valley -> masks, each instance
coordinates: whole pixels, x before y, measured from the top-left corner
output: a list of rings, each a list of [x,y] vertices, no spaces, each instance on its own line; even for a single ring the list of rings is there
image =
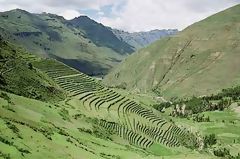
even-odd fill
[[[0,13],[0,159],[104,159],[240,159],[240,115],[239,50],[238,39],[240,27],[240,5],[236,5],[194,24],[179,32],[175,29],[154,30],[147,32],[129,32],[108,27],[95,21],[87,16],[81,16],[68,20],[58,15],[47,13],[31,13],[21,9],[16,9]]]

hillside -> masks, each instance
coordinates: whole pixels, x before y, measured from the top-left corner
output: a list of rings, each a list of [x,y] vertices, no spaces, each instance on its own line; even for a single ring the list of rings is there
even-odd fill
[[[138,92],[150,92],[153,90],[159,94],[169,98],[172,97],[185,97],[194,95],[198,96],[203,95],[209,95],[218,92],[223,88],[231,87],[240,83],[240,71],[239,67],[240,51],[239,41],[240,33],[240,5],[233,7],[192,25],[173,37],[165,38],[153,44],[146,48],[139,51],[132,55],[123,62],[104,79],[104,83],[110,86],[120,86]]]
[[[6,158],[40,158],[44,155],[47,158],[84,158],[132,158],[134,155],[138,158],[151,158],[162,155],[176,155],[181,152],[186,154],[192,148],[198,148],[202,142],[195,132],[190,132],[186,127],[176,125],[167,119],[162,118],[159,113],[127,96],[123,93],[117,91],[103,86],[97,81],[90,77],[55,60],[36,58],[7,42],[1,40],[1,66],[0,117],[0,157]],[[189,154],[189,156],[197,155],[202,157],[198,152]],[[64,91],[68,96],[62,95]]]
[[[145,47],[158,40],[162,39],[162,38],[171,36],[177,34],[178,30],[177,29],[159,30],[155,30],[144,32],[137,32],[131,33],[120,30],[114,29],[113,28],[113,32],[119,39],[124,41],[132,46],[134,46],[135,50],[137,50]]]
[[[94,26],[89,31],[87,27],[73,27],[73,25],[69,25],[69,22],[75,22],[75,20],[71,21],[67,21],[62,17],[56,15],[44,13],[42,14],[33,14],[19,9],[6,12],[0,13],[0,33],[6,32],[9,36],[4,36],[5,39],[11,42],[22,46],[31,52],[42,57],[52,57],[61,61],[81,71],[90,75],[102,75],[107,73],[109,69],[116,65],[118,63],[128,54],[132,53],[133,51],[129,45],[119,40],[104,26],[89,19],[87,25]],[[94,34],[99,31],[99,34]],[[103,29],[105,32],[101,33]],[[110,33],[110,35],[104,33]]]
[[[19,95],[27,97],[44,101],[50,101],[61,100],[65,97],[64,92],[61,88],[56,85],[54,81],[47,76],[42,72],[34,68],[32,63],[38,59],[34,56],[26,52],[21,48],[19,48],[3,40],[0,35],[0,89],[6,91]]]
[[[75,28],[77,28],[83,30],[85,33],[86,37],[96,44],[97,46],[102,47],[100,46],[105,47],[103,46],[110,48],[115,51],[121,54],[129,54],[133,52],[134,52],[133,47],[127,43],[117,38],[109,28],[99,23],[98,23],[86,16],[81,16],[76,18],[75,18],[72,20],[67,21],[67,23]]]
[[[109,88],[102,85],[101,82],[86,75],[62,63],[52,59],[38,58],[7,42],[1,39],[0,60],[1,67],[0,94],[0,157],[6,159],[16,158],[31,159],[46,158],[79,159],[160,159],[164,158],[169,159],[199,159],[203,158],[210,159],[215,159],[222,156],[231,159],[238,159],[240,152],[238,148],[240,143],[239,136],[239,130],[240,124],[238,118],[239,114],[238,109],[239,96],[240,92],[238,87],[234,89],[226,89],[222,94],[202,99],[194,99],[194,101],[186,101],[186,113],[190,110],[194,110],[200,106],[195,103],[203,104],[198,101],[209,100],[208,105],[202,105],[212,110],[212,101],[221,103],[224,98],[232,98],[234,106],[224,105],[223,110],[220,106],[214,107],[214,110],[221,109],[221,111],[215,111],[204,112],[205,110],[198,111],[199,119],[203,120],[202,113],[208,116],[208,122],[195,122],[196,114],[192,116],[179,118],[172,113],[178,108],[174,106],[168,107],[164,112],[157,109],[163,105],[156,101],[151,97],[144,96],[140,97],[120,89]]]

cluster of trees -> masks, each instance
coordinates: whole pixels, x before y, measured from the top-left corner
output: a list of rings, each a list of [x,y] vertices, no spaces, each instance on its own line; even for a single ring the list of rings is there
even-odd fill
[[[189,99],[185,99],[175,100],[174,103],[167,102],[154,105],[153,106],[155,109],[162,112],[164,109],[173,106],[173,111],[171,115],[173,116],[188,117],[190,116],[188,115],[196,114],[207,111],[213,111],[217,110],[222,111],[230,106],[231,104],[232,103],[237,101],[240,100],[240,86],[235,87],[226,89],[223,89],[222,92],[215,95],[201,97],[197,97],[193,96],[193,97]],[[157,94],[160,92],[154,92]]]
[[[216,94],[218,95],[212,95],[207,97],[203,97],[206,99],[211,100],[220,100],[226,97],[229,97],[234,101],[240,100],[240,86],[236,86],[236,87],[224,89],[222,89],[221,93]]]
[[[171,115],[173,116],[184,117],[189,117],[189,115],[196,114],[208,111],[213,111],[217,110],[222,111],[227,108],[231,105],[232,101],[230,98],[223,98],[219,100],[220,101],[214,103],[212,102],[208,99],[204,98],[193,97],[190,99],[186,100],[182,100],[174,103],[174,109]],[[195,120],[202,120],[204,121],[205,119],[198,118]],[[207,118],[206,120],[208,120]]]

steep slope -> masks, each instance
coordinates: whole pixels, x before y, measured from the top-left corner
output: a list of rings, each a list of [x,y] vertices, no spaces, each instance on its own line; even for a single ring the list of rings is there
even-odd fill
[[[57,59],[81,71],[90,75],[99,75],[106,74],[110,68],[111,68],[121,61],[124,57],[124,54],[127,54],[133,52],[128,44],[120,41],[115,37],[115,41],[110,38],[101,43],[96,39],[100,39],[103,37],[93,37],[96,36],[100,36],[100,34],[92,35],[94,34],[89,33],[88,27],[77,28],[67,25],[67,21],[62,17],[56,15],[43,13],[44,14],[32,14],[20,9],[16,9],[11,11],[0,13],[0,24],[1,32],[8,32],[7,40],[13,43],[17,43],[27,49],[28,51],[43,57],[52,57]],[[100,27],[102,30],[107,29],[102,25],[98,24],[93,21],[90,22],[96,24],[96,28]],[[91,28],[92,30],[94,32],[94,28]],[[110,43],[111,41],[114,45]]]
[[[223,88],[227,88],[240,83],[240,71],[239,67],[240,51],[239,41],[240,33],[240,5],[231,8],[210,17],[187,28],[175,36],[163,39],[146,48],[139,51],[131,56],[115,69],[104,79],[104,83],[113,86],[118,86],[120,85],[129,89],[143,92],[155,90],[155,91],[168,97],[181,96],[204,95],[214,93],[219,91]]]
[[[86,16],[82,16],[72,19],[66,23],[76,28],[80,29],[84,31],[87,38],[94,42],[98,47],[104,46],[108,47],[121,54],[125,54],[134,52],[133,47],[123,41],[118,39],[113,33],[110,28],[107,27],[99,23],[98,23]]]
[[[50,59],[37,58],[19,49],[5,41],[1,41],[1,68],[0,103],[0,157],[7,158],[47,158],[87,158],[127,158],[163,158],[157,156],[167,156],[183,154],[187,155],[191,149],[199,149],[202,143],[202,137],[187,127],[182,125],[177,125],[166,118],[162,118],[160,112],[155,111],[149,107],[113,89],[102,86],[100,82],[60,62]],[[56,95],[61,95],[63,89],[67,96],[62,96],[61,100],[54,100]],[[194,152],[189,155],[200,157],[204,155]]]
[[[22,49],[15,46],[3,40],[0,35],[0,89],[9,92],[23,96],[40,100],[48,101],[55,100],[64,99],[64,91],[59,87],[48,77],[43,73],[37,69],[33,67],[32,62],[39,60],[35,57],[27,53]]]
[[[137,32],[131,33],[120,30],[114,29],[112,31],[119,39],[124,41],[132,46],[134,46],[135,50],[145,47],[156,41],[161,39],[165,37],[171,36],[177,34],[178,30],[177,29],[159,30],[154,30],[146,32]]]
[[[105,87],[97,80],[90,77],[60,62],[50,59],[37,58],[25,52],[11,44],[5,41],[0,40],[0,65],[1,78],[0,89],[0,157],[5,159],[14,158],[31,159],[51,158],[70,159],[74,158],[105,159],[159,159],[166,158],[187,159],[185,158],[198,159],[202,158],[209,159],[214,159],[212,147],[207,149],[207,143],[204,136],[212,132],[216,132],[218,144],[213,146],[223,146],[231,149],[231,154],[236,155],[239,151],[239,123],[237,114],[232,111],[207,113],[211,116],[211,123],[197,123],[191,119],[177,118],[168,115],[172,108],[165,113],[161,113],[148,105],[144,101],[140,102],[134,97],[127,92],[116,89]],[[67,96],[62,96],[63,89]],[[239,88],[236,89],[239,95]],[[238,95],[230,93],[232,95]]]

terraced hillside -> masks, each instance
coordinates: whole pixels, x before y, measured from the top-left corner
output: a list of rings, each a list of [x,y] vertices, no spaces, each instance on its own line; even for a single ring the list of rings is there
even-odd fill
[[[43,74],[43,72],[37,70],[33,67],[31,62],[37,60],[35,56],[28,53],[23,49],[16,46],[2,39],[0,35],[0,89],[19,95],[27,97],[45,101],[56,100],[61,100],[65,98],[64,92],[56,85],[52,79],[47,76]]]
[[[83,106],[81,109],[86,112],[87,116],[94,118],[98,118],[99,123],[102,127],[116,135],[118,135],[132,144],[144,148],[149,148],[152,146],[158,146],[162,144],[168,147],[177,147],[181,146],[198,148],[197,147],[201,144],[197,136],[185,129],[177,127],[175,124],[165,120],[151,110],[139,104],[126,96],[124,96],[117,92],[101,85],[100,82],[93,79],[83,74],[60,63],[50,60],[46,60],[35,63],[36,67],[45,72],[62,88],[69,93],[69,98],[65,101],[67,105],[74,105],[78,104]]]
[[[238,69],[240,56],[239,38],[240,20],[240,5],[231,8],[203,20],[190,26],[178,34],[172,37],[163,39],[136,53],[130,56],[123,62],[119,65],[104,79],[104,83],[110,86],[123,86],[129,90],[133,90],[137,92],[150,92],[154,90],[167,98],[176,97],[188,97],[194,95],[198,96],[203,95],[209,95],[217,93],[222,89],[231,87],[240,83],[240,70]]]
[[[1,60],[0,107],[0,157],[6,159],[13,158],[40,159],[44,156],[46,158],[59,158],[66,159],[70,158],[91,159],[136,159],[189,158],[198,159],[202,158],[211,159],[216,157],[211,154],[213,150],[204,148],[207,146],[205,136],[206,128],[214,132],[214,123],[198,124],[204,128],[198,128],[191,121],[186,119],[180,120],[169,115],[169,109],[165,113],[161,113],[143,102],[140,104],[137,98],[117,89],[108,88],[102,85],[101,82],[86,75],[55,60],[38,58],[5,41],[1,40]],[[226,143],[225,147],[232,146],[231,153],[234,157],[240,151],[236,150],[239,144],[237,137],[238,130],[232,127],[240,125],[236,117],[230,113],[226,113],[228,119],[227,122],[233,122],[236,124],[227,124],[225,128],[231,128],[230,134],[224,134],[227,130],[218,133],[220,141]],[[219,130],[223,125],[218,120],[216,130]]]

